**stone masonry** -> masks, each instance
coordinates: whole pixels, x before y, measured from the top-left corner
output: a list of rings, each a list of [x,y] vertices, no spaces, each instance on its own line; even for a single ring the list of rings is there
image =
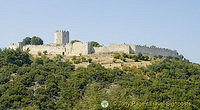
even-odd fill
[[[30,54],[34,54],[37,55],[39,51],[40,52],[47,51],[48,54],[51,55],[55,55],[59,54],[64,55],[79,55],[80,53],[83,55],[92,54],[92,53],[96,54],[109,53],[118,53],[122,52],[130,54],[136,54],[140,52],[143,54],[145,54],[151,56],[158,56],[156,55],[169,56],[181,58],[177,51],[169,50],[171,49],[158,48],[156,47],[152,48],[144,46],[135,45],[123,44],[111,44],[108,46],[98,47],[94,47],[88,42],[84,44],[85,43],[80,42],[76,42],[72,44],[69,43],[69,31],[64,31],[56,30],[54,34],[54,39],[55,43],[54,44],[38,45],[27,45],[23,46],[22,43],[19,42],[18,44],[10,44],[9,48],[14,49],[20,48],[21,50],[26,51],[24,50],[29,50]]]

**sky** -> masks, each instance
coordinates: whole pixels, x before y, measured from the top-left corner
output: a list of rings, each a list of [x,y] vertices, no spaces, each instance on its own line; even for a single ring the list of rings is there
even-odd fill
[[[106,46],[111,43],[115,43],[122,44],[120,43],[143,45],[151,46],[152,45],[163,48],[168,48],[173,50],[177,50],[180,54],[182,54],[191,61],[195,63],[200,63],[200,0],[0,0],[0,48],[8,47],[10,43],[16,43],[21,41],[26,37],[38,36],[42,38],[46,44],[54,42],[54,30],[70,30],[70,40],[80,40],[84,42],[91,41],[96,41]]]

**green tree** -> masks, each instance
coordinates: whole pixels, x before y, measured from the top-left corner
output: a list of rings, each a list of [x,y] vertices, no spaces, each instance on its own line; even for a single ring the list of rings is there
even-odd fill
[[[98,43],[99,42],[92,41],[89,43],[94,47],[101,47],[103,46]]]
[[[44,52],[43,50],[43,54],[46,55],[48,55],[46,54],[48,53],[46,49]]]
[[[118,53],[116,53],[112,56],[116,59],[118,59],[122,56]]]
[[[23,39],[22,44],[25,45],[30,45],[31,43],[31,38],[29,37],[25,37],[27,38]]]
[[[72,44],[76,42],[82,42],[78,40],[72,40],[70,43]]]
[[[35,36],[31,38],[31,45],[43,45],[43,40],[40,38]]]
[[[89,58],[88,61],[90,63],[92,63],[92,58]]]

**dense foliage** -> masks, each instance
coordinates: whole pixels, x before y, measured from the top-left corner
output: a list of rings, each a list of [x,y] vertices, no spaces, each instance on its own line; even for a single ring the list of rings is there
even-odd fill
[[[93,47],[101,47],[103,46],[98,43],[99,42],[94,41],[92,41],[90,42]]]
[[[31,43],[31,38],[29,37],[25,37],[27,38],[23,39],[22,44],[25,45],[30,45]]]
[[[76,42],[82,42],[78,40],[71,40],[70,44],[71,43],[72,44]]]
[[[22,44],[25,45],[43,45],[43,40],[39,37],[33,36],[35,37],[29,38],[31,37],[25,37],[27,38],[23,39]]]
[[[106,100],[110,103],[108,109],[115,110],[138,109],[200,109],[200,65],[173,58],[168,58],[157,62],[145,68],[128,67],[109,69],[105,68],[99,64],[92,63],[86,68],[79,68],[75,69],[74,65],[68,61],[64,61],[59,55],[52,59],[47,58],[45,55],[31,60],[29,54],[26,52],[22,52],[19,50],[14,51],[14,50],[5,49],[0,52],[0,109],[39,109],[43,110],[66,109],[84,110],[95,109],[102,109],[101,104],[100,106],[101,101]]]

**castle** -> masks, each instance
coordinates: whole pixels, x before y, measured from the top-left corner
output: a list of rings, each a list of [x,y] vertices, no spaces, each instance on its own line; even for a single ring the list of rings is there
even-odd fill
[[[83,55],[93,54],[112,53],[117,53],[122,52],[130,54],[136,54],[142,52],[140,53],[145,54],[151,56],[158,56],[156,55],[169,56],[181,58],[177,51],[174,51],[169,49],[153,47],[152,48],[150,47],[135,45],[123,44],[111,44],[108,46],[98,47],[94,47],[89,43],[91,42],[86,42],[85,44],[81,42],[77,42],[73,43],[74,44],[69,43],[69,31],[64,31],[58,30],[54,32],[54,42],[53,44],[39,45],[22,45],[21,41],[17,44],[10,44],[9,48],[13,49],[17,49],[18,48],[24,51],[29,49],[29,53],[37,56],[38,52],[42,52],[47,51],[48,54],[51,55],[55,55],[59,54],[64,55],[79,55],[80,53]]]

